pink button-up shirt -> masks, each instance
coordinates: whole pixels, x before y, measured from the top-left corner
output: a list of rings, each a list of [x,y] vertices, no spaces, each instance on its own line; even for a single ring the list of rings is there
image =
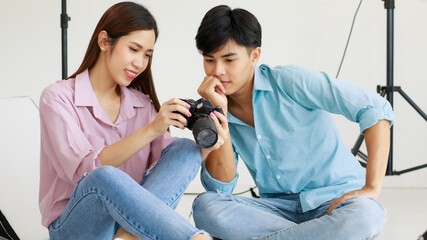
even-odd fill
[[[47,227],[59,216],[65,208],[76,185],[85,172],[89,172],[101,166],[98,156],[104,147],[108,146],[128,136],[137,130],[153,121],[157,113],[148,96],[136,90],[121,87],[121,104],[120,111],[117,121],[113,123],[99,104],[90,82],[88,69],[72,79],[57,82],[47,87],[42,93],[39,106],[40,112],[41,134],[40,175],[39,204],[42,217],[42,224]],[[125,172],[137,182],[141,182],[143,172],[160,158],[161,150],[175,139],[168,132],[157,138],[118,168]]]

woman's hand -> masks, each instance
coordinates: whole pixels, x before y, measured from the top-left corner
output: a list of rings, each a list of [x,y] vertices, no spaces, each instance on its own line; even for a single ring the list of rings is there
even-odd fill
[[[226,94],[225,96],[226,91],[220,80],[212,76],[206,76],[203,81],[199,87],[198,90],[199,95],[206,99],[207,99],[211,102],[214,107],[218,106],[222,108],[225,114],[226,114],[227,110],[227,101]]]
[[[210,148],[200,148],[201,150],[202,162],[204,161],[211,151],[216,150],[221,147],[228,138],[229,136],[228,122],[226,117],[222,114],[219,112],[215,111],[210,114],[210,115],[213,122],[217,130],[218,137],[217,142],[215,145]]]
[[[151,127],[159,134],[157,135],[162,135],[171,125],[175,126],[183,130],[187,124],[187,121],[183,115],[190,117],[191,115],[190,110],[189,112],[190,105],[183,101],[177,98],[173,98],[166,102],[163,103],[154,121],[150,123]]]

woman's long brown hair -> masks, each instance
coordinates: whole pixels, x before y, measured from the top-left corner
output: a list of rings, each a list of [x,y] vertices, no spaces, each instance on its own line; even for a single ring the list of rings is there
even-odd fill
[[[114,49],[114,45],[120,37],[125,36],[134,31],[141,30],[154,30],[156,39],[158,36],[158,31],[156,21],[149,11],[144,7],[138,4],[131,2],[121,2],[110,7],[102,16],[95,29],[90,41],[82,63],[76,72],[66,79],[73,78],[87,69],[91,69],[95,64],[98,59],[100,52],[98,44],[98,36],[101,31],[105,30],[108,34],[112,48],[111,51]],[[150,58],[147,68],[132,81],[128,88],[133,88],[140,91],[149,96],[158,112],[160,108],[160,104],[155,89],[151,71],[152,58]]]

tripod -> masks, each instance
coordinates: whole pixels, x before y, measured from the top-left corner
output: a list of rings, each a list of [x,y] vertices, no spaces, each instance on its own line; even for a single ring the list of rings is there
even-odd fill
[[[66,9],[66,0],[62,0],[62,11],[60,16],[61,30],[62,34],[61,37],[62,43],[61,41],[62,51],[62,79],[68,78],[67,77],[67,35],[68,21],[72,20],[71,19],[67,14]]]
[[[377,85],[377,91],[383,98],[385,95],[393,108],[393,93],[398,92],[427,122],[427,116],[411,99],[401,88],[400,86],[393,86],[393,45],[394,35],[393,30],[394,26],[393,17],[395,5],[395,0],[381,0],[384,1],[384,6],[387,11],[387,79],[386,86]],[[427,164],[425,164],[414,167],[399,171],[393,171],[393,127],[391,127],[390,144],[390,150],[387,168],[386,171],[386,175],[398,175],[427,167]],[[363,134],[360,134],[354,146],[351,151],[353,155],[358,156],[363,160],[359,161],[364,168],[367,164],[367,155],[360,151],[359,149],[364,139]]]

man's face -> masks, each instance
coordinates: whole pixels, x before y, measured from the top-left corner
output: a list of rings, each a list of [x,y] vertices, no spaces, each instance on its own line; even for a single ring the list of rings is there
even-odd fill
[[[204,60],[204,69],[207,76],[213,76],[220,80],[226,91],[226,95],[231,95],[237,93],[241,90],[251,87],[250,84],[253,77],[254,68],[256,60],[254,64],[254,51],[253,49],[249,55],[246,47],[237,44],[234,40],[230,40],[225,44],[215,53],[204,54],[203,58]]]

